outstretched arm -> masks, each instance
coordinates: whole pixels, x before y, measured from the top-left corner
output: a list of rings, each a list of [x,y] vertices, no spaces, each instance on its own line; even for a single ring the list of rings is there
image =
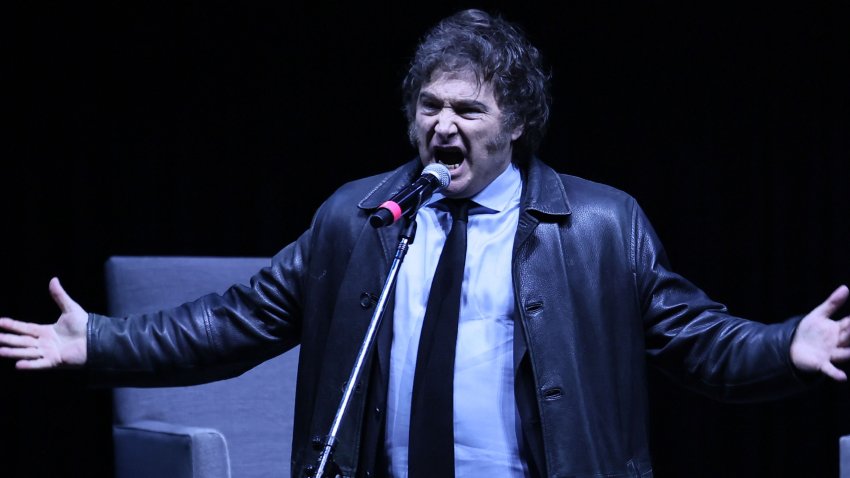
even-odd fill
[[[850,315],[836,321],[830,317],[845,303],[850,293],[847,286],[843,284],[833,292],[826,301],[818,306],[802,319],[798,326],[791,344],[791,359],[797,368],[804,371],[820,372],[836,380],[843,381],[847,380],[847,373],[835,365],[840,363],[850,361]]]
[[[0,356],[17,360],[16,369],[46,369],[67,366],[82,366],[86,361],[86,334],[88,315],[63,289],[57,278],[52,278],[49,284],[49,290],[53,299],[60,308],[61,314],[56,323],[48,325],[24,322],[5,317],[0,317]]]

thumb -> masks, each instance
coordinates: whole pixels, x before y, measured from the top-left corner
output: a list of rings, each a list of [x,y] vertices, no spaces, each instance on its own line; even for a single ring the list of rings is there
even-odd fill
[[[813,312],[824,316],[829,317],[842,306],[847,299],[850,291],[846,285],[841,285],[834,291],[831,294],[824,302],[816,307]]]
[[[69,296],[60,283],[58,277],[53,277],[49,283],[49,291],[54,301],[63,313],[70,312],[73,307],[78,307],[75,301]]]

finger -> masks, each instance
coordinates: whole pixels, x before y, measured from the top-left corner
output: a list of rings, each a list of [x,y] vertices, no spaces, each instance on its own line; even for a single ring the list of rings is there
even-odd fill
[[[72,307],[76,305],[75,300],[74,302],[61,285],[58,278],[54,276],[49,283],[49,291],[54,301],[63,313],[70,311]]]
[[[818,314],[829,317],[830,316],[843,305],[847,298],[850,291],[846,285],[842,285],[835,289],[823,303],[816,307],[813,311]]]
[[[834,362],[840,362],[850,360],[850,348],[840,348],[833,351],[830,355],[830,360]]]
[[[20,370],[34,370],[51,368],[51,362],[45,358],[38,358],[34,360],[30,359],[24,360],[20,360],[16,362],[16,368]]]
[[[849,316],[837,321],[838,327],[838,346],[846,346],[850,345],[850,316]]]
[[[847,377],[846,373],[839,369],[831,363],[827,361],[821,368],[821,372],[830,377],[838,381],[846,381]]]
[[[33,347],[37,346],[37,339],[33,337],[29,336],[20,335],[14,334],[0,334],[0,343],[7,346],[18,347]]]
[[[15,333],[36,337],[40,336],[39,329],[42,325],[27,322],[23,322],[8,318],[0,318],[0,327]]]
[[[29,360],[42,358],[43,356],[37,348],[24,348],[4,347],[0,347],[0,357],[15,359],[25,359]]]

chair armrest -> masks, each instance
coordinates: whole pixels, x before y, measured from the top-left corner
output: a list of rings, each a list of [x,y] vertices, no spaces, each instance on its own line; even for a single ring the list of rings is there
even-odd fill
[[[164,477],[185,478],[230,478],[230,464],[226,440],[223,435],[214,429],[184,426],[154,421],[142,421],[129,424],[113,426],[113,434],[116,478],[160,478]]]
[[[840,453],[840,478],[850,478],[850,435],[847,435],[840,438],[839,444],[840,448],[839,455]]]

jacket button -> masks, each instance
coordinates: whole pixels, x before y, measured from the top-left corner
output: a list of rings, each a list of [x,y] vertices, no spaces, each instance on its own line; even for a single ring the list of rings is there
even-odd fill
[[[367,292],[363,292],[360,297],[360,304],[362,308],[367,309],[369,308],[377,302],[377,297]]]

